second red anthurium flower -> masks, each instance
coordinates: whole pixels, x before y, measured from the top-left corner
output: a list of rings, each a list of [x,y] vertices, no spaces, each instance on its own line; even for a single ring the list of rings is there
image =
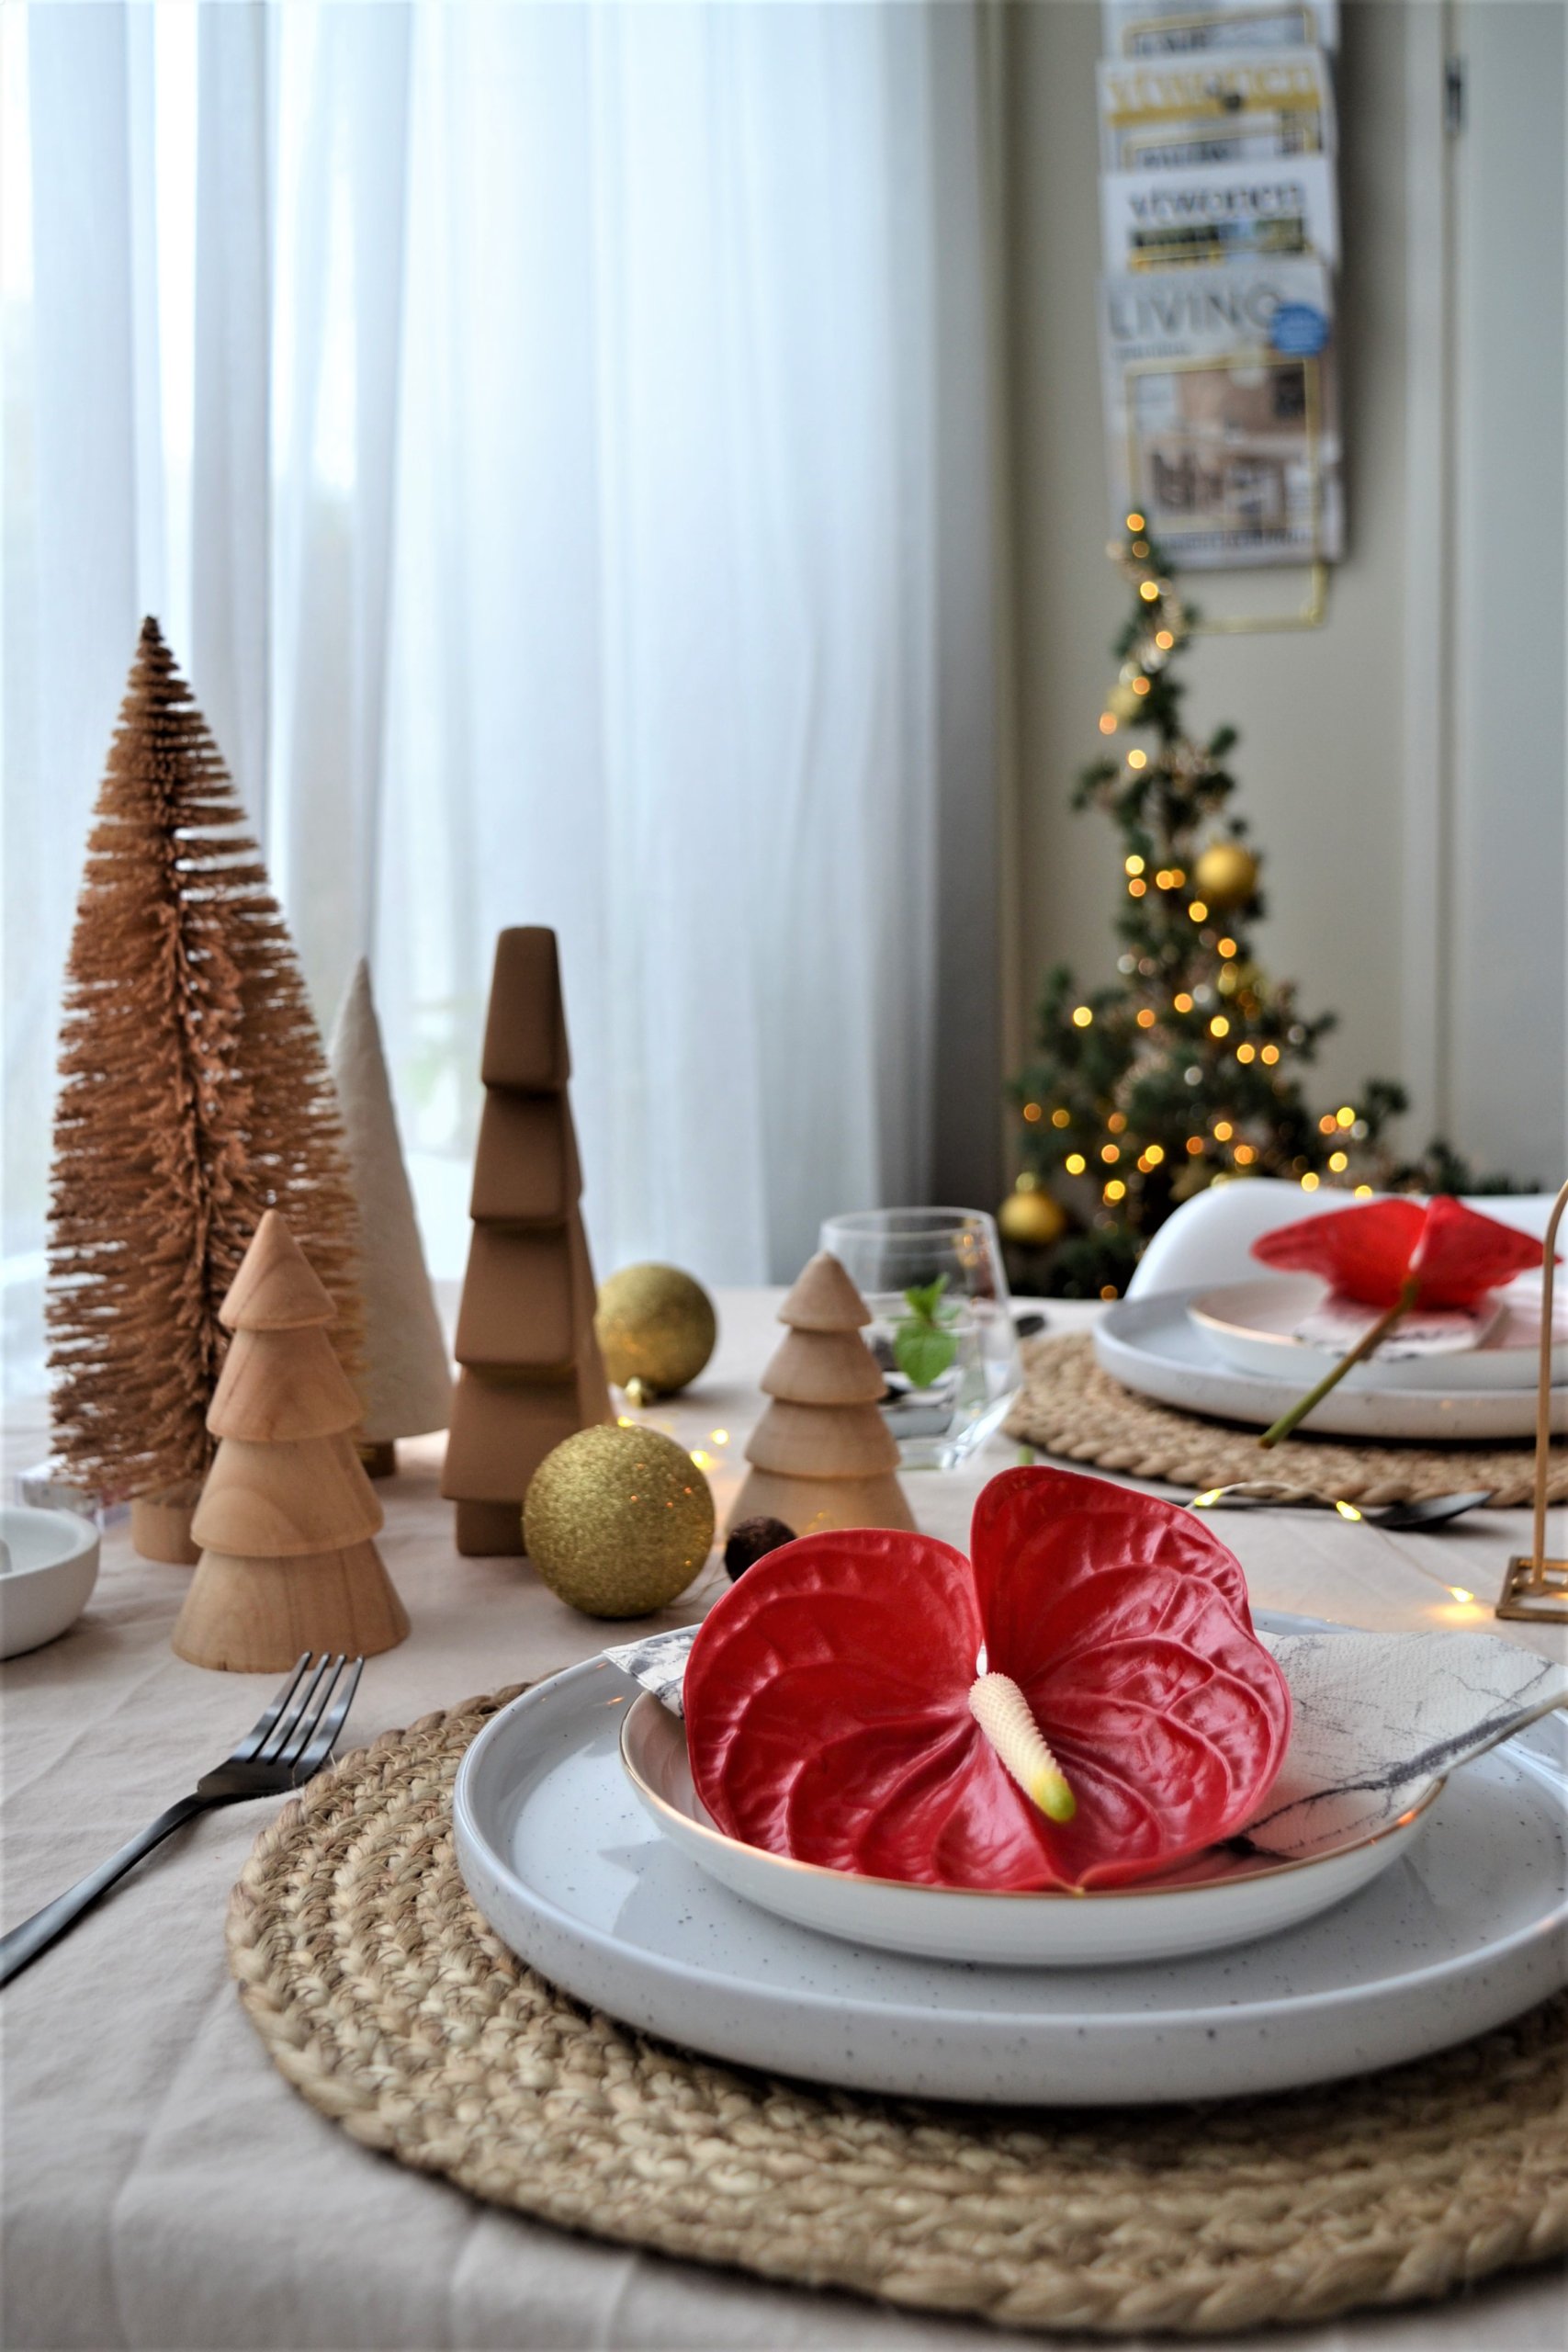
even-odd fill
[[[1406,1306],[1427,1310],[1469,1308],[1519,1272],[1542,1264],[1541,1241],[1469,1208],[1452,1196],[1438,1195],[1427,1204],[1401,1195],[1325,1213],[1275,1228],[1253,1243],[1251,1254],[1272,1268],[1317,1273],[1342,1295],[1384,1308],[1398,1304],[1407,1283],[1413,1286]]]
[[[777,1854],[863,1875],[994,1891],[1118,1884],[1146,1877],[1236,1832],[1258,1810],[1284,1758],[1292,1713],[1284,1676],[1254,1634],[1241,1567],[1207,1525],[1179,1507],[1087,1476],[1031,1467],[1002,1473],[981,1492],[973,1519],[970,1558],[932,1537],[879,1529],[829,1532],[795,1541],[760,1562],[717,1602],[695,1638],[683,1684],[694,1780],[712,1818],[728,1835]]]

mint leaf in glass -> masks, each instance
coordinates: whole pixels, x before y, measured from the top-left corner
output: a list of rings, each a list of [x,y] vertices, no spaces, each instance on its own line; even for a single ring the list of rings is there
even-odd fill
[[[931,1388],[957,1359],[958,1340],[949,1327],[951,1309],[945,1317],[941,1306],[948,1278],[942,1274],[928,1284],[907,1289],[903,1295],[909,1312],[894,1329],[893,1351],[896,1367],[918,1391]]]

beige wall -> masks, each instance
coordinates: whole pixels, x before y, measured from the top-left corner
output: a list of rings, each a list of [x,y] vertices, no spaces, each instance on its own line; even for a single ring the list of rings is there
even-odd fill
[[[1264,866],[1269,913],[1256,938],[1260,958],[1276,976],[1298,978],[1303,1008],[1340,1012],[1311,1091],[1341,1101],[1365,1073],[1404,1078],[1401,1012],[1405,523],[1404,9],[1349,0],[1339,75],[1345,259],[1339,297],[1350,555],[1333,573],[1327,625],[1317,631],[1203,639],[1188,658],[1189,713],[1201,729],[1232,720],[1243,734],[1233,764]],[[1119,865],[1108,820],[1068,808],[1076,772],[1100,747],[1095,725],[1114,672],[1109,647],[1126,608],[1122,582],[1104,556],[1108,523],[1096,338],[1098,235],[1094,75],[1100,21],[1095,0],[1012,0],[1006,20],[1005,129],[1018,712],[1017,962],[1013,1017],[1029,1013],[1043,967],[1065,956],[1089,985],[1112,976]],[[1300,605],[1303,574],[1192,578],[1194,597],[1214,614]],[[1418,1102],[1411,1130],[1422,1141],[1428,1112]]]

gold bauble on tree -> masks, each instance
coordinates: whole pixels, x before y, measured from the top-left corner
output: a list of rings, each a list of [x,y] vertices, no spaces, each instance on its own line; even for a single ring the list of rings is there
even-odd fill
[[[1211,842],[1200,854],[1193,872],[1193,887],[1198,896],[1217,914],[1245,906],[1257,893],[1259,868],[1256,857],[1237,841],[1224,839]]]
[[[717,1336],[716,1316],[709,1295],[693,1277],[673,1266],[640,1262],[614,1272],[599,1288],[595,1329],[609,1380],[624,1389],[637,1385],[638,1399],[676,1393],[696,1378],[711,1358]]]
[[[707,1560],[715,1528],[715,1505],[706,1481],[688,1453],[671,1438],[645,1427],[596,1426],[579,1431],[556,1447],[536,1470],[528,1487],[524,1512],[525,1549],[543,1582],[569,1604],[592,1618],[627,1618],[646,1615],[665,1606],[689,1586]]]
[[[1142,714],[1146,696],[1136,692],[1131,682],[1118,684],[1107,697],[1106,709],[1119,723],[1129,724],[1137,720]]]
[[[1045,1249],[1059,1239],[1067,1227],[1067,1214],[1049,1193],[1039,1186],[1021,1184],[1001,1204],[998,1212],[998,1223],[1002,1238],[1019,1247]]]

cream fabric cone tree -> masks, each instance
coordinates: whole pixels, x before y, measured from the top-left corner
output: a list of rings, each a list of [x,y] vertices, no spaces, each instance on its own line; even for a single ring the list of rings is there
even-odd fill
[[[359,1419],[360,1402],[326,1335],[336,1311],[278,1213],[265,1215],[219,1314],[232,1338],[207,1419],[219,1448],[197,1507],[192,1532],[203,1550],[172,1637],[176,1654],[201,1667],[280,1673],[307,1648],[368,1656],[392,1647],[408,1634],[409,1622],[372,1539],[382,1524],[382,1510],[362,1467],[353,1434]]]
[[[360,1217],[360,1286],[365,1316],[364,1363],[356,1383],[361,1404],[360,1438],[372,1476],[394,1469],[393,1442],[448,1426],[453,1385],[447,1351],[426,1268],[412,1190],[404,1164],[367,959],[359,959],[334,1023],[331,1057]]]
[[[807,1264],[779,1310],[788,1332],[763,1373],[761,1385],[771,1401],[744,1448],[750,1467],[729,1516],[729,1528],[752,1516],[775,1517],[799,1535],[851,1527],[913,1528],[916,1523],[895,1472],[900,1455],[878,1405],[885,1385],[880,1368],[858,1334],[873,1317],[838,1258],[822,1251]]]
[[[568,1091],[570,1069],[555,933],[532,925],[505,930],[498,937],[480,1072],[486,1093],[477,1148],[471,1205],[474,1226],[455,1341],[459,1371],[441,1490],[457,1502],[456,1547],[463,1555],[522,1555],[523,1503],[534,1471],[555,1446],[581,1428],[614,1418],[594,1327],[595,1290],[579,1204],[581,1183]]]

